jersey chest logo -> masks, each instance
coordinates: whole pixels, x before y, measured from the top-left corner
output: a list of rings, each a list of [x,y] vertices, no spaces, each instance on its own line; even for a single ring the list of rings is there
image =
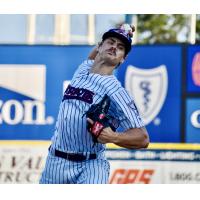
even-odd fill
[[[87,103],[91,104],[93,103],[93,99],[94,93],[91,91],[86,89],[73,87],[70,84],[65,91],[62,101],[66,100],[67,99],[75,99],[83,101]]]
[[[129,93],[132,95],[137,106],[143,119],[145,125],[149,124],[156,117],[160,111],[164,103],[166,97],[168,85],[168,81],[167,70],[165,65],[162,65],[152,69],[141,69],[130,65],[130,66],[127,67],[125,83],[125,86]]]

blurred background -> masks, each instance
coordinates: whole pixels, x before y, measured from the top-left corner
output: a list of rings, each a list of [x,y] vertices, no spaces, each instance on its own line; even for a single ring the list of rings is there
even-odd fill
[[[200,42],[200,14],[161,14],[99,14],[95,15],[91,14],[57,14],[0,14],[0,21],[0,155],[0,183],[37,183],[44,165],[50,140],[53,134],[59,107],[62,98],[63,92],[69,83],[76,69],[87,57],[92,48],[101,40],[102,34],[110,28],[117,27],[124,22],[134,25],[136,29],[133,38],[133,47],[125,62],[119,67],[115,74],[121,83],[132,95],[141,114],[150,136],[151,144],[147,150],[127,150],[111,144],[107,145],[107,156],[111,164],[110,183],[147,183],[200,183]]]
[[[0,35],[0,42],[3,44],[35,44],[68,45],[77,44],[94,45],[100,40],[103,32],[112,27],[115,27],[124,22],[134,24],[136,28],[136,30],[133,43],[138,44],[152,44],[159,43],[163,44],[168,43],[190,43],[194,44],[200,42],[200,15],[192,14],[193,15],[183,14],[171,14],[161,15],[157,14],[153,15],[137,14],[99,14],[95,15],[91,14],[73,14],[69,15],[39,14],[33,14],[29,15],[23,14],[0,14],[0,24],[2,28]]]

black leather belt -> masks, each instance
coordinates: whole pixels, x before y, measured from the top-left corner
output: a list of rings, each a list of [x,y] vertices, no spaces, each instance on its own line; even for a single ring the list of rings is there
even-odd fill
[[[62,152],[58,150],[55,149],[55,156],[59,157],[72,161],[83,161],[88,160],[95,159],[97,158],[96,154],[90,154],[88,157],[82,154],[78,154],[70,153]]]

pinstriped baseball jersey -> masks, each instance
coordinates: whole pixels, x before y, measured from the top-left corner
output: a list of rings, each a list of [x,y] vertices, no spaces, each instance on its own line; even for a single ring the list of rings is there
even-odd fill
[[[57,121],[54,135],[52,139],[52,146],[56,149],[66,152],[89,152],[96,153],[101,152],[105,149],[105,145],[98,143],[94,145],[91,134],[87,131],[86,124],[86,118],[85,113],[89,108],[93,104],[95,104],[102,100],[103,96],[106,94],[111,98],[111,102],[109,114],[120,120],[120,126],[125,130],[131,128],[142,127],[143,125],[142,121],[139,115],[136,107],[134,102],[130,96],[127,92],[121,85],[114,75],[109,75],[103,76],[98,74],[88,73],[94,61],[90,60],[85,60],[79,67],[75,73],[70,84],[66,90],[63,99],[61,103]]]
[[[59,110],[58,118],[56,124],[54,136],[52,138],[52,143],[40,181],[40,183],[86,183],[108,183],[110,168],[109,162],[106,160],[104,152],[105,148],[105,145],[100,143],[95,143],[95,146],[91,135],[87,130],[87,122],[85,114],[92,104],[96,104],[101,101],[105,94],[109,96],[111,101],[110,105],[109,114],[120,121],[120,125],[123,130],[126,130],[130,128],[142,127],[143,124],[134,102],[127,92],[113,75],[102,76],[98,74],[88,72],[95,61],[89,60],[85,60],[79,67],[75,73],[70,84],[64,94]],[[67,153],[73,153],[77,154],[81,153],[86,156],[96,153],[97,157],[96,159],[90,159],[80,162],[72,161],[68,159],[64,159],[55,155],[56,151]]]

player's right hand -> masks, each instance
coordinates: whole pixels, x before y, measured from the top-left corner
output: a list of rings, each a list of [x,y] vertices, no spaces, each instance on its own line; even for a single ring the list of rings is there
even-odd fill
[[[104,128],[101,132],[101,133],[97,139],[98,141],[99,142],[103,144],[110,143],[115,143],[117,140],[118,134],[111,129],[110,127],[108,127]]]

